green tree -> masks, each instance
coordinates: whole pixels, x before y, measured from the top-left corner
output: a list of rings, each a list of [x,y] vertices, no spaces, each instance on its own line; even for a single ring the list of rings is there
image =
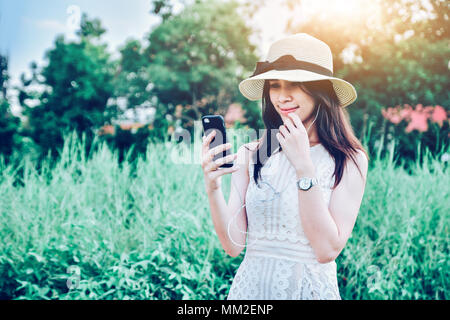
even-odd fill
[[[80,22],[80,28],[76,33],[80,38],[85,39],[100,39],[102,35],[107,31],[103,28],[99,19],[89,19],[87,15],[88,14],[83,13],[82,18]]]
[[[133,39],[127,41],[124,46],[120,49],[120,57],[118,62],[117,71],[113,81],[114,89],[114,96],[117,97],[124,98],[126,103],[125,109],[135,109],[139,107],[148,107],[153,96],[150,92],[151,87],[150,76],[147,69],[148,68],[141,42],[137,40]]]
[[[0,54],[0,155],[3,155],[7,163],[16,145],[15,136],[17,135],[20,125],[20,119],[12,114],[10,109],[10,105],[8,101],[8,82],[9,78],[8,71],[8,57]]]
[[[246,103],[238,91],[239,80],[244,78],[254,67],[257,58],[255,54],[255,46],[250,43],[248,39],[252,31],[246,24],[238,12],[239,4],[235,1],[214,1],[198,1],[185,7],[183,11],[178,14],[172,14],[150,33],[149,40],[149,45],[145,52],[149,65],[148,69],[153,86],[152,93],[157,97],[159,102],[168,106],[167,112],[173,114],[175,105],[191,106],[185,112],[186,116],[194,120],[199,119],[201,115],[212,110],[219,113],[224,113],[229,104],[236,101]]]
[[[38,105],[31,107],[25,103],[26,90],[22,90],[22,96],[21,101],[25,110],[24,114],[28,117],[28,134],[45,150],[52,150],[53,155],[62,145],[65,131],[76,130],[80,136],[85,133],[89,143],[93,137],[96,129],[110,120],[115,113],[115,106],[108,106],[107,102],[113,93],[112,81],[114,69],[105,44],[94,44],[104,32],[98,19],[89,20],[87,16],[83,14],[78,41],[67,42],[62,35],[57,37],[53,48],[46,53],[47,64],[37,77],[39,83],[45,87],[38,97]]]
[[[6,99],[7,92],[7,88],[9,79],[8,70],[8,57],[4,55],[0,54],[0,93],[4,99],[5,97]]]
[[[151,9],[151,13],[162,18],[163,22],[164,21],[168,19],[174,14],[173,9],[174,5],[173,1],[169,0],[152,0],[151,3],[152,7]],[[180,4],[184,6],[186,5],[186,1],[178,1],[178,4]]]

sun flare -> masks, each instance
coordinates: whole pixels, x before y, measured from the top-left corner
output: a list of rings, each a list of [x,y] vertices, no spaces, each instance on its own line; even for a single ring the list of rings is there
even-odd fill
[[[368,0],[292,0],[287,2],[286,0],[273,0],[264,5],[253,18],[253,25],[262,32],[262,39],[264,46],[280,37],[285,32],[288,22],[293,29],[310,21],[329,21],[336,24],[351,24],[356,30],[366,25],[379,25],[380,21],[380,9],[378,1]]]
[[[302,13],[303,18],[307,18],[312,15],[317,15],[325,17],[332,17],[336,19],[350,22],[365,19],[370,16],[373,17],[377,14],[377,9],[378,7],[376,1],[364,0],[304,0],[299,2],[300,9]]]
[[[359,0],[307,0],[303,2],[305,6],[309,7],[309,6],[317,11],[326,11],[331,13],[335,13],[338,15],[348,15],[350,16],[356,13],[361,11],[364,6],[365,1]]]

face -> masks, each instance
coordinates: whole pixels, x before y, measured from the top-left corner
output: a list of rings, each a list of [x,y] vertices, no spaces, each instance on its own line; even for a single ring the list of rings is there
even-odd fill
[[[292,112],[296,113],[302,121],[309,119],[314,109],[314,99],[305,92],[297,85],[293,82],[282,80],[269,80],[269,91],[270,99],[275,109],[282,118],[289,118],[288,114]]]

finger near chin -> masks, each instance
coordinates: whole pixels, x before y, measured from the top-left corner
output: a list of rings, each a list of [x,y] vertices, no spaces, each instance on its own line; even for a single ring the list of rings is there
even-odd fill
[[[290,113],[289,115],[294,123],[297,127],[302,125],[302,123],[301,119],[298,115],[294,113]]]

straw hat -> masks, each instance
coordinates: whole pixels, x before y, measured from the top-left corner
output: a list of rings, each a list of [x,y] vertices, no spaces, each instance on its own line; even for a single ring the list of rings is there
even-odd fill
[[[340,102],[340,107],[345,107],[355,101],[357,97],[356,89],[349,83],[341,79],[333,77],[333,67],[332,54],[328,45],[322,41],[305,33],[299,33],[281,39],[272,44],[269,50],[266,61],[257,63],[255,71],[252,76],[242,81],[239,85],[239,90],[244,96],[250,100],[258,100],[262,98],[264,80],[269,79],[277,79],[298,82],[325,80],[331,81],[335,92]]]

